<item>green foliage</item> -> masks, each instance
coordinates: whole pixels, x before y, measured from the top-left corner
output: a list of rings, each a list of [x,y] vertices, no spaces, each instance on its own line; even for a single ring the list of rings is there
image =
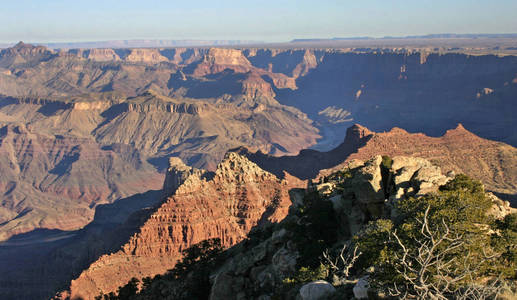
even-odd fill
[[[489,242],[488,227],[492,223],[487,213],[492,204],[491,200],[486,196],[482,184],[478,181],[474,180],[461,174],[440,188],[439,192],[427,195],[417,198],[412,198],[405,200],[399,202],[396,208],[401,215],[402,219],[397,220],[397,228],[400,236],[409,242],[422,236],[421,227],[421,221],[424,216],[425,212],[429,207],[428,217],[429,223],[429,227],[438,230],[444,230],[443,223],[458,235],[462,235],[468,242],[463,247],[456,249],[456,253],[451,253],[451,255],[461,255],[468,252],[481,254],[487,242]],[[487,226],[480,226],[484,224]]]
[[[345,168],[344,169],[337,171],[325,177],[324,182],[333,181],[335,181],[340,182],[344,180],[352,177],[352,174],[350,170],[351,169]]]
[[[388,261],[390,256],[390,249],[389,245],[390,235],[394,226],[391,220],[384,219],[380,219],[375,221],[370,221],[353,239],[359,250],[362,254],[359,258],[356,264],[356,268],[365,269],[370,266],[382,264]]]
[[[481,228],[475,224],[486,224],[490,221],[486,211],[492,206],[491,200],[486,197],[482,184],[478,181],[471,179],[465,175],[457,175],[453,180],[441,187],[438,193],[431,194],[416,198],[412,198],[399,202],[396,207],[400,216],[397,223],[406,223],[404,226],[408,232],[415,229],[417,219],[421,219],[427,207],[431,208],[430,209],[429,215],[431,224],[435,227],[443,220],[461,232],[478,234]]]
[[[374,283],[380,285],[398,283],[410,287],[403,276],[396,272],[402,268],[407,270],[407,266],[401,265],[404,250],[412,254],[406,257],[407,261],[417,257],[423,242],[431,243],[431,235],[436,240],[443,236],[447,237],[431,250],[432,255],[440,253],[435,259],[451,262],[446,275],[456,279],[461,273],[472,272],[473,277],[496,277],[502,275],[507,278],[514,278],[517,262],[517,215],[509,215],[503,221],[496,223],[486,214],[493,204],[485,194],[482,183],[460,174],[440,188],[438,192],[420,197],[402,200],[397,203],[395,208],[398,215],[393,221],[382,219],[371,222],[357,235],[353,239],[363,254],[355,266],[362,269],[375,265]],[[437,274],[436,268],[432,266],[425,269],[427,279],[432,282]],[[423,219],[426,218],[429,231],[423,229]],[[457,281],[456,285],[466,284],[467,277],[461,281]],[[412,262],[408,265],[415,267],[416,262]],[[495,230],[496,234],[488,234]],[[501,253],[501,258],[495,258]]]
[[[289,297],[289,293],[291,293],[302,285],[306,283],[318,280],[323,280],[327,278],[328,274],[328,267],[320,263],[317,267],[300,267],[297,272],[290,277],[286,278],[282,281],[282,285],[276,290],[274,295],[271,299],[284,299],[288,298],[290,299],[295,297]]]
[[[208,265],[214,262],[219,254],[222,252],[221,240],[218,238],[211,239],[205,240],[183,251],[183,257],[182,261],[178,262],[175,267],[165,275],[177,279],[186,276],[190,272],[194,270],[198,266],[203,266]]]
[[[328,273],[328,269],[325,265],[321,264],[318,266],[313,268],[307,267],[303,267],[299,268],[297,272],[292,277],[286,278],[283,281],[284,284],[289,284],[306,283],[318,280],[322,280],[327,278]]]
[[[293,240],[296,244],[297,248],[300,252],[300,257],[297,264],[301,267],[309,267],[314,268],[319,265],[319,258],[325,249],[329,248],[332,244],[336,242],[338,234],[338,221],[331,202],[321,198],[317,192],[313,192],[306,195],[304,199],[304,206],[299,208],[296,214],[303,221],[299,222],[287,222],[285,226],[287,230],[293,232]]]
[[[138,291],[138,285],[140,281],[136,278],[133,277],[125,286],[119,287],[118,292],[117,290],[118,298],[118,299],[123,300],[127,300],[134,299]]]
[[[460,191],[467,192],[473,194],[484,195],[484,190],[483,186],[480,181],[472,179],[466,175],[462,174],[457,174],[455,178],[439,188],[440,191]]]
[[[387,169],[391,169],[392,165],[393,165],[393,161],[391,157],[384,155],[382,158],[381,167]]]
[[[493,247],[498,251],[502,253],[501,258],[501,263],[497,269],[499,271],[508,278],[517,279],[517,213],[506,215],[503,220],[496,223],[497,229],[496,233],[492,234],[491,245]]]
[[[505,217],[502,224],[502,229],[510,230],[514,232],[517,232],[517,213],[513,213],[505,216]]]
[[[140,282],[138,279],[133,277],[127,284],[118,288],[117,293],[110,292],[109,294],[102,294],[102,293],[98,296],[94,298],[97,300],[129,300],[136,299],[138,291],[138,286]]]

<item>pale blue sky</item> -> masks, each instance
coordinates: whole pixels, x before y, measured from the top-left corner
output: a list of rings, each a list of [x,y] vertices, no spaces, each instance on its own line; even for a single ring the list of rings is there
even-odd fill
[[[517,33],[517,0],[494,0],[490,1],[470,0],[367,0],[360,1],[336,0],[264,0],[260,1],[250,0],[231,1],[227,0],[186,0],[182,1],[130,0],[0,0],[0,42],[15,42],[20,40],[32,42],[94,41],[120,39],[239,39],[270,41],[285,41],[297,38],[319,38],[365,36],[386,36],[416,35],[436,33]]]

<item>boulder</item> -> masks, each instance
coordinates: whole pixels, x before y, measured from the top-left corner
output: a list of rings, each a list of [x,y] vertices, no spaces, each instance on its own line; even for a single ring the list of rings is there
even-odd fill
[[[360,278],[354,287],[353,290],[354,297],[357,299],[368,299],[368,295],[369,285],[368,276],[363,276],[365,277]]]
[[[300,295],[302,300],[313,300],[322,299],[334,293],[335,289],[331,284],[323,280],[319,280],[306,284],[300,288]]]
[[[379,203],[384,203],[384,195],[382,187],[382,178],[380,165],[382,161],[382,157],[378,155],[366,162],[364,166],[358,169],[352,180],[352,184],[351,186],[356,198],[359,202],[364,204]]]
[[[405,167],[417,167],[417,169],[427,166],[432,166],[432,164],[426,159],[418,157],[402,156],[396,156],[392,158],[392,169],[394,170],[398,170]]]
[[[316,187],[319,194],[324,195],[330,195],[334,189],[335,187],[336,186],[332,183],[321,183],[323,184],[318,184]]]
[[[449,178],[443,175],[440,168],[436,166],[424,166],[419,169],[414,175],[411,181],[412,186],[417,190],[419,195],[427,194],[428,193],[437,191],[438,187],[448,182]]]
[[[292,252],[283,247],[274,254],[272,258],[272,264],[275,271],[280,277],[284,277],[291,273],[293,273],[295,270],[297,259],[300,255],[296,252]]]
[[[211,290],[210,296],[209,300],[219,300],[219,299],[223,300],[238,299],[237,294],[240,290],[241,292],[244,288],[244,277],[233,277],[228,274],[224,273],[219,273],[215,278],[215,280]]]
[[[507,215],[513,213],[517,213],[517,209],[511,207],[509,202],[508,201],[504,201],[500,199],[493,194],[489,192],[486,193],[487,197],[491,199],[493,204],[489,211],[488,210],[488,214],[492,216],[496,219],[502,219]]]

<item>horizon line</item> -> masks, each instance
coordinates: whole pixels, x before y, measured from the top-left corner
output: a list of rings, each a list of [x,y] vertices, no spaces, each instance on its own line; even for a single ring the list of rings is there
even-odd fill
[[[28,44],[46,45],[65,44],[75,44],[121,42],[200,42],[204,43],[209,42],[219,43],[223,42],[230,43],[237,43],[241,44],[258,43],[270,44],[289,43],[299,41],[321,41],[344,40],[362,40],[369,39],[373,40],[394,39],[440,39],[469,38],[473,39],[480,38],[517,38],[517,32],[501,33],[445,33],[436,33],[409,35],[393,35],[371,36],[367,35],[349,36],[321,37],[306,37],[300,38],[294,37],[281,41],[245,39],[224,39],[212,38],[208,39],[198,38],[183,38],[179,39],[169,38],[130,38],[126,39],[122,38],[106,39],[92,39],[73,41],[74,40],[66,41],[25,41],[21,40],[15,41],[0,41],[0,44],[7,45],[14,45],[20,42]]]

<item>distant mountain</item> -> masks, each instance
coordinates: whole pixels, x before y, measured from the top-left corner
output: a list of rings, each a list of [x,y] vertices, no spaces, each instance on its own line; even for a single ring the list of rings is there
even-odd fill
[[[448,33],[444,33],[442,34],[432,34],[424,35],[406,36],[402,38],[405,38],[410,39],[415,38],[428,39],[432,39],[439,38],[437,39],[458,38],[474,38],[472,39],[481,38],[517,38],[517,33],[501,34],[462,34]],[[390,37],[384,37],[387,38],[392,38]],[[392,37],[395,38],[399,38],[397,37]]]
[[[414,35],[408,36],[388,36],[376,38],[367,36],[349,37],[320,38],[294,39],[290,42],[295,43],[317,42],[328,41],[335,41],[358,40],[372,40],[377,39],[381,40],[386,39],[463,39],[467,38],[471,39],[486,38],[517,38],[517,33],[501,34],[464,34],[446,33],[441,34]]]
[[[139,40],[117,40],[101,41],[79,42],[67,42],[45,43],[37,43],[37,44],[46,46],[50,48],[57,49],[91,48],[142,48],[165,47],[190,47],[213,46],[230,46],[250,44],[261,44],[261,41],[241,40],[164,40],[143,39]]]

